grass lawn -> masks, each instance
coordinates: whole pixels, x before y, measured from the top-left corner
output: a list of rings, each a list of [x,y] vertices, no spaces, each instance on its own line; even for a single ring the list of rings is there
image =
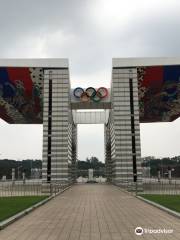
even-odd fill
[[[168,208],[177,212],[180,212],[180,195],[168,195],[152,194],[141,194],[143,195],[139,195],[142,197],[149,200],[159,204],[163,206]]]
[[[12,216],[25,209],[46,198],[48,197],[46,196],[18,196],[16,197],[0,197],[0,221],[4,220]]]

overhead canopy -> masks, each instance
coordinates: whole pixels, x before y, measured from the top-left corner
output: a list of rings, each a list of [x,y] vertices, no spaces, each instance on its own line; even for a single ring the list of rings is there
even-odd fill
[[[84,111],[79,112],[75,110],[72,111],[73,115],[73,120],[75,124],[106,124],[108,123],[109,115],[109,110],[107,109],[103,111],[99,111],[95,110],[90,112]]]

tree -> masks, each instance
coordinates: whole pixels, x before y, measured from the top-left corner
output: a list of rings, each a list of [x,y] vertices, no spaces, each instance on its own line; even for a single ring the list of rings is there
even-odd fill
[[[94,169],[94,174],[95,176],[104,175],[105,171],[105,163],[100,162],[97,157],[91,156],[93,157],[87,158],[86,157],[86,161],[82,161],[78,160],[77,163],[78,176],[86,176],[87,178],[88,174],[88,169]]]
[[[14,167],[15,171],[15,177],[17,178],[19,174],[19,177],[22,177],[22,173],[25,172],[26,177],[29,178],[31,177],[31,169],[35,168],[40,169],[42,169],[42,161],[40,160],[27,159],[27,160],[18,161],[6,159],[2,159],[4,160],[0,160],[0,179],[2,179],[2,176],[5,175],[7,179],[11,179],[12,175],[12,170]]]

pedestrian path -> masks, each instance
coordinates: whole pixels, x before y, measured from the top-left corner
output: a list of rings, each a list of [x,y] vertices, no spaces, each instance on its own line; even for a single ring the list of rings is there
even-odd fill
[[[115,240],[154,239],[159,240],[163,239],[178,240],[180,239],[180,220],[172,216],[167,213],[148,204],[121,190],[117,187],[111,185],[95,184],[84,184],[80,185],[75,185],[65,192],[29,214],[17,221],[0,232],[0,240],[88,240]],[[134,231],[136,227],[140,227],[150,229],[173,229],[173,233],[169,234],[160,233],[145,233],[141,236],[137,236]]]

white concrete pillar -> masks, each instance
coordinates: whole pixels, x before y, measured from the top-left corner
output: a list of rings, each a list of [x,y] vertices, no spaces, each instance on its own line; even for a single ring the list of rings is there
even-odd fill
[[[112,145],[112,156],[111,154],[113,165],[113,182],[116,184],[128,184],[137,180],[141,185],[142,183],[141,156],[140,143],[139,109],[138,89],[137,74],[137,68],[128,68],[114,67],[112,73],[112,83],[111,87],[112,105],[112,121],[111,131]]]

